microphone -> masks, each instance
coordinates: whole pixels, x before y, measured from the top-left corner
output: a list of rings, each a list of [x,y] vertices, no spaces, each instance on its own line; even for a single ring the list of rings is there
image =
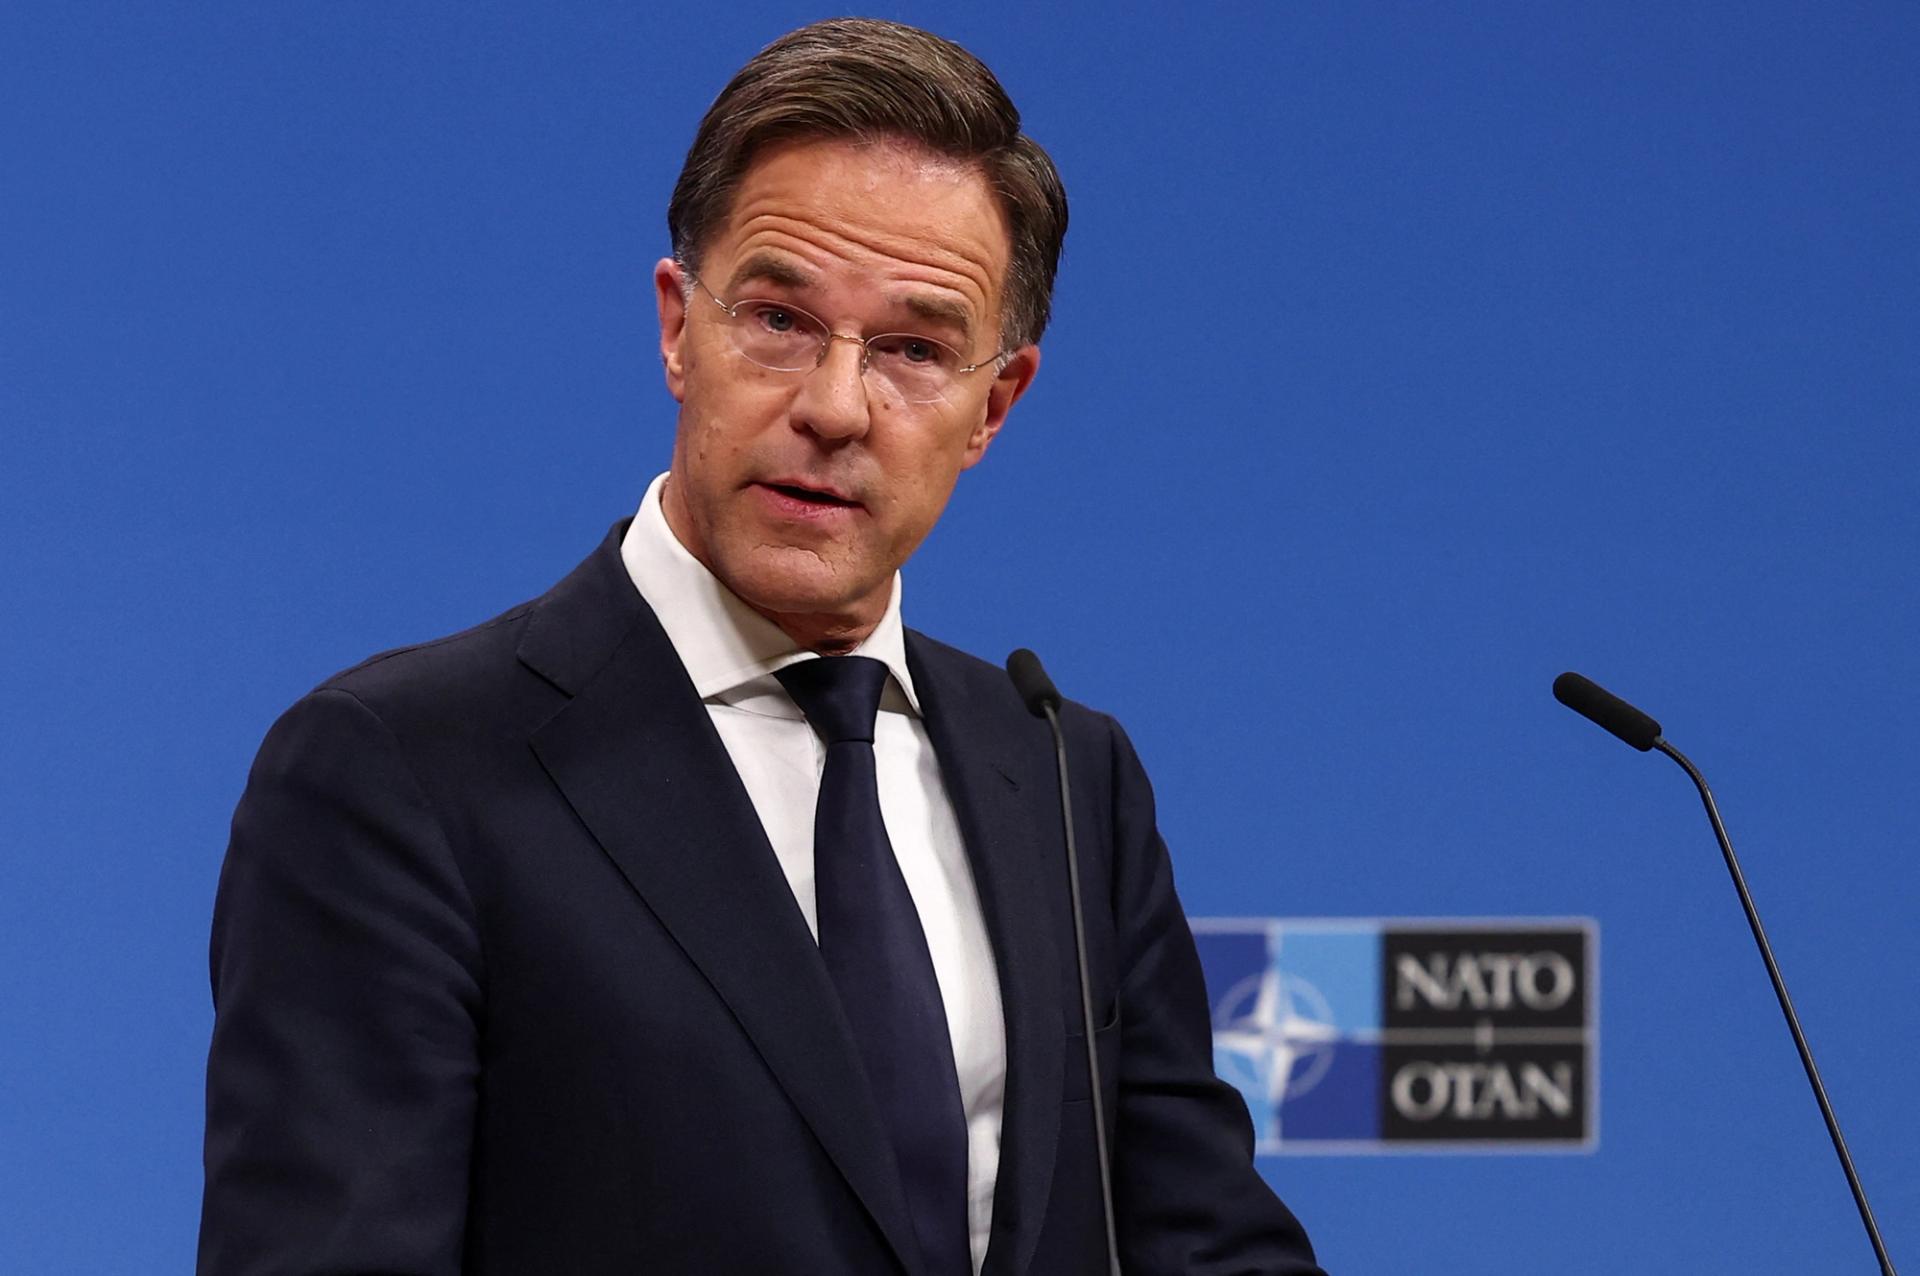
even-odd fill
[[[1008,656],[1005,669],[1029,712],[1048,721],[1054,741],[1067,863],[1070,904],[1098,1168],[1109,1276],[1121,1276],[1111,1185],[1110,1157],[1106,1136],[1086,947],[1077,847],[1070,799],[1068,754],[1059,715],[1062,698],[1033,651],[1021,647]]]
[[[1555,698],[1641,752],[1648,752],[1661,737],[1660,723],[1576,672],[1565,672],[1555,679],[1552,688]]]
[[[1047,708],[1057,710],[1062,702],[1062,698],[1035,653],[1028,649],[1022,648],[1014,651],[1007,657],[1006,670],[1030,713],[1037,717],[1047,717]]]
[[[1883,1276],[1896,1276],[1831,1105],[1713,797],[1700,771],[1680,752],[1663,739],[1659,722],[1575,672],[1565,672],[1555,679],[1552,690],[1556,699],[1641,752],[1656,750],[1668,755],[1685,771],[1699,792],[1774,990],[1876,1256]]]

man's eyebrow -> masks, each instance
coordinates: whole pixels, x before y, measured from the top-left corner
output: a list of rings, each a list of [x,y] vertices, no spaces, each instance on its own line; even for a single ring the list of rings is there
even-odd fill
[[[754,253],[743,260],[734,270],[727,285],[730,294],[751,281],[796,289],[804,289],[816,282],[812,275],[784,258],[765,253]]]
[[[922,320],[951,327],[969,339],[973,334],[973,314],[970,307],[955,299],[940,296],[908,295],[901,299],[901,304]]]
[[[731,274],[725,291],[736,300],[739,289],[750,284],[765,284],[802,291],[815,286],[818,281],[814,274],[784,257],[765,252],[755,252],[741,261]],[[971,308],[958,299],[935,295],[908,294],[899,298],[896,303],[923,321],[956,330],[970,343],[974,333],[974,316]]]

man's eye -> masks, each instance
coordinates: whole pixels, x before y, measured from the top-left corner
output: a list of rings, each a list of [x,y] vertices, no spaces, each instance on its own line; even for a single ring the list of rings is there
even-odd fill
[[[794,331],[800,324],[798,317],[791,311],[772,306],[762,306],[755,309],[754,316],[758,323],[769,332],[783,334]]]
[[[906,334],[892,334],[874,340],[875,353],[916,365],[932,365],[941,363],[951,352],[940,343]]]

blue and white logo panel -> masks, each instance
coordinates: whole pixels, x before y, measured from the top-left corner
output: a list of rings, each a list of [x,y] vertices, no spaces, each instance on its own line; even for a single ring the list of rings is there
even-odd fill
[[[1592,1150],[1595,1112],[1595,926],[1588,920],[1196,919],[1194,929],[1212,1005],[1216,1072],[1241,1092],[1252,1115],[1261,1154],[1419,1150]]]

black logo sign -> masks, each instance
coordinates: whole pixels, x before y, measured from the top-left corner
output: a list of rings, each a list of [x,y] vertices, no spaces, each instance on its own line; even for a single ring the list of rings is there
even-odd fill
[[[1382,1065],[1379,1073],[1381,1136],[1386,1141],[1581,1143],[1591,1140],[1593,1003],[1591,934],[1585,927],[1430,929],[1402,925],[1382,932]]]

